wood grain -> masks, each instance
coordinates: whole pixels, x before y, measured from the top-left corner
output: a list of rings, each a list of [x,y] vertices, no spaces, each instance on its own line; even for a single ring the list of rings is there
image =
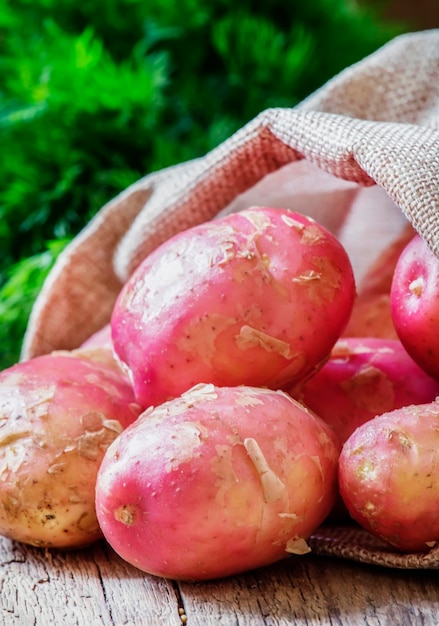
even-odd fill
[[[169,581],[144,574],[124,562],[103,542],[84,550],[67,552],[45,551],[0,539],[0,624],[6,626],[184,626],[309,626],[382,626],[436,626],[439,622],[439,575],[438,571],[394,570],[347,561],[313,556],[293,557],[272,566],[227,579],[194,584]]]

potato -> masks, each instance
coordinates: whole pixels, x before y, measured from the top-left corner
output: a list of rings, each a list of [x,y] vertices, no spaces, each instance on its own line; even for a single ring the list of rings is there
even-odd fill
[[[82,343],[81,348],[86,348],[107,347],[112,348],[111,327],[110,322],[100,329],[92,334],[87,340]]]
[[[135,403],[132,389],[128,382],[109,367],[66,353],[53,353],[14,365],[0,373],[0,534],[18,541],[42,547],[75,547],[91,543],[102,536],[95,514],[95,486],[97,470],[107,447],[123,429],[134,421],[140,412],[140,407]]]
[[[402,252],[399,258],[394,272],[391,289],[391,309],[393,322],[397,333],[406,350],[419,365],[432,376],[439,380],[439,259],[434,255],[420,236],[416,235],[407,245]]]
[[[339,466],[340,493],[351,516],[371,533],[402,551],[415,552],[427,552],[439,539],[439,403],[434,402],[421,405],[406,406],[383,414],[359,427],[344,444],[340,457]]]
[[[53,352],[52,354],[68,355],[88,360],[97,365],[100,366],[111,369],[120,376],[126,379],[127,384],[131,385],[128,374],[124,369],[122,365],[116,357],[110,345],[95,346],[89,345],[91,346],[81,347],[71,350],[58,350]]]
[[[398,338],[393,322],[391,311],[390,292],[394,270],[401,253],[416,232],[411,225],[407,224],[397,239],[387,246],[368,269],[358,285],[358,296],[355,301],[350,319],[343,333],[347,337],[374,337],[392,339]]]
[[[66,352],[82,358],[87,358],[93,361],[110,367],[120,374],[126,376],[128,375],[123,366],[115,354],[111,334],[111,325],[109,323],[94,333],[84,342],[77,348]],[[64,351],[60,350],[56,352],[62,353]]]
[[[223,577],[271,563],[292,553],[301,554],[309,551],[306,540],[325,518],[335,502],[339,445],[327,424],[282,392],[245,386],[217,387],[211,384],[200,384],[177,398],[145,412],[113,442],[105,454],[96,481],[96,507],[98,519],[106,539],[121,557],[138,568],[152,574],[173,579],[202,580]]]
[[[373,295],[360,296],[356,299],[351,316],[343,333],[344,337],[357,337],[362,338],[367,337],[389,339],[397,339],[398,336],[394,327],[391,311],[390,294],[371,294]]]
[[[341,442],[345,441],[358,426],[382,413],[411,404],[421,404],[433,401],[439,394],[439,382],[432,378],[415,363],[398,340],[364,337],[366,338],[343,338],[336,343],[326,364],[311,378],[289,391],[294,397],[305,404],[331,425]]]
[[[146,408],[177,396],[196,384],[204,382],[222,386],[246,385],[279,388],[290,382],[299,380],[314,371],[327,356],[349,319],[355,295],[355,287],[351,264],[344,248],[332,234],[310,218],[284,209],[254,207],[184,231],[164,243],[147,257],[124,286],[114,307],[111,324],[115,352],[129,370],[138,402]]]

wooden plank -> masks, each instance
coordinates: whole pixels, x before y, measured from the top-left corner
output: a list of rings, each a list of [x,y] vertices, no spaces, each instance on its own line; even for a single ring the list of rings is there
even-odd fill
[[[103,544],[101,548],[95,548],[93,557],[99,569],[107,605],[111,608],[112,624],[119,626],[123,624],[135,626],[144,624],[148,626],[150,625],[182,626],[178,604],[179,593],[177,585],[171,581],[148,575],[126,563],[107,546]]]
[[[436,626],[439,622],[439,573],[430,571],[392,570],[329,558],[308,556],[291,559],[267,568],[219,582],[192,585],[180,584],[181,591],[189,626],[289,626],[293,625],[309,626],[382,626],[386,623],[390,626]]]
[[[65,552],[39,550],[2,539],[0,543],[0,624],[7,626],[14,624],[18,626],[103,626],[149,624],[154,625],[181,626],[176,593],[172,582],[146,575],[122,561],[104,544],[98,544],[86,550]]]
[[[103,542],[79,551],[45,551],[0,539],[0,626],[184,626],[362,626],[419,626],[436,626],[439,622],[439,571],[393,570],[346,561],[309,555],[291,558],[275,565],[227,579],[194,584],[169,581],[147,575],[125,563]]]

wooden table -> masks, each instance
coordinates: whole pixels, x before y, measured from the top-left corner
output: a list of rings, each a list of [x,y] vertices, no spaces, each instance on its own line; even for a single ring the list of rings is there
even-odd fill
[[[0,624],[7,626],[180,626],[272,626],[303,625],[354,626],[359,625],[376,626],[439,625],[439,571],[389,569],[378,566],[370,566],[336,558],[309,555],[291,558],[275,565],[228,579],[200,584],[177,583],[144,574],[124,562],[103,542],[84,550],[67,552],[45,551],[0,539],[0,595],[1,601]]]

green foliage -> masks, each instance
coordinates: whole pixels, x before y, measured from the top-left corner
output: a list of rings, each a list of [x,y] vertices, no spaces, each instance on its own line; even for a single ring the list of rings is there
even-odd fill
[[[272,106],[293,106],[343,68],[369,54],[400,31],[369,10],[360,10],[353,0],[281,1],[242,0],[238,3],[227,0],[103,0],[79,3],[72,0],[0,0],[0,181],[0,288],[0,326],[3,336],[0,368],[16,360],[30,305],[47,271],[48,255],[54,255],[59,248],[45,242],[73,237],[104,203],[147,172],[205,154],[265,108]]]
[[[8,274],[8,279],[0,289],[0,345],[2,349],[1,356],[5,366],[12,364],[18,359],[17,349],[25,332],[28,318],[33,304],[43,284],[44,280],[52,267],[57,257],[69,240],[57,240],[48,243],[46,250],[40,253],[24,259],[13,265]]]

